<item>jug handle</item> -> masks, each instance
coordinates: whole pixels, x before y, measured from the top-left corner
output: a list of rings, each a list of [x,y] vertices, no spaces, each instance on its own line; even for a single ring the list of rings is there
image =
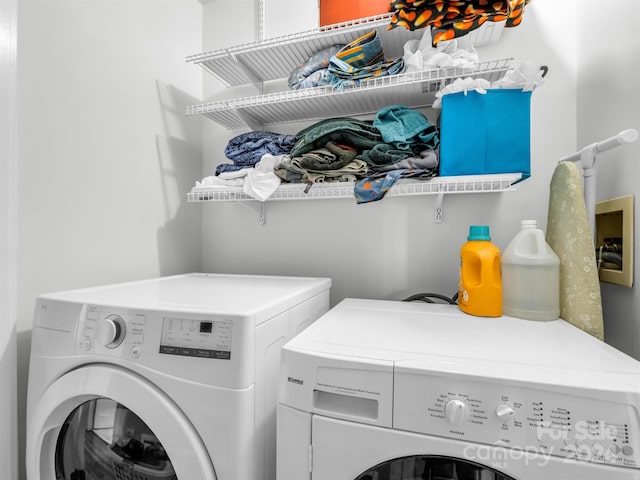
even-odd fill
[[[542,254],[547,252],[547,245],[543,233],[542,235],[542,231],[538,231],[536,237],[536,241],[538,250],[538,254]]]

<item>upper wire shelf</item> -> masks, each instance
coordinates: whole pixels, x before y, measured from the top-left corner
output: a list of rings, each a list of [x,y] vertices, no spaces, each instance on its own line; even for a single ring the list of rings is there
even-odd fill
[[[512,58],[481,62],[474,70],[458,67],[451,67],[379,77],[364,81],[357,86],[340,91],[331,86],[286,91],[211,102],[187,107],[186,115],[203,115],[228,129],[234,129],[248,126],[254,130],[259,130],[268,125],[314,120],[330,117],[367,115],[375,113],[381,108],[394,104],[400,104],[418,108],[432,105],[437,91],[461,76],[467,77],[484,78],[492,82],[502,77],[511,66]]]
[[[390,58],[402,57],[405,41],[422,38],[426,30],[409,31],[402,27],[386,30],[393,13],[383,14],[321,27],[305,31],[192,55],[187,57],[186,61],[200,66],[223,82],[226,86],[238,86],[248,84],[255,84],[287,77],[293,69],[299,66],[321,49],[338,44],[346,44],[371,30],[377,30],[386,56]],[[504,22],[486,22],[481,27],[471,32],[467,36],[471,43],[477,46],[496,41],[502,33]]]

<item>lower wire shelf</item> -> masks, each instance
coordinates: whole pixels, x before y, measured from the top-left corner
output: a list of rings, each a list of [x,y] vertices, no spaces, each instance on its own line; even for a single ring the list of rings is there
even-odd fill
[[[259,201],[244,192],[242,186],[220,186],[194,187],[188,194],[188,202],[231,202],[235,201],[245,203],[257,209],[260,215],[260,223],[264,223],[264,204],[273,201],[354,198],[354,182],[327,182],[310,185],[282,183],[266,203]],[[507,173],[502,174],[438,177],[434,177],[428,180],[406,179],[399,180],[385,195],[390,196],[439,195],[435,206],[434,219],[435,223],[442,223],[442,203],[445,194],[480,193],[502,192],[515,190],[515,184],[522,179],[522,173]]]

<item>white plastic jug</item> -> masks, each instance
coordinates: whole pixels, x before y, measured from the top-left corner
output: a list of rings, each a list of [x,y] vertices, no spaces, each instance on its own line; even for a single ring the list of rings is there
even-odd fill
[[[546,242],[542,230],[537,229],[536,220],[522,220],[521,225],[521,230],[511,241],[502,254],[503,306],[503,314],[519,318],[542,321],[558,319],[559,315],[559,258]]]

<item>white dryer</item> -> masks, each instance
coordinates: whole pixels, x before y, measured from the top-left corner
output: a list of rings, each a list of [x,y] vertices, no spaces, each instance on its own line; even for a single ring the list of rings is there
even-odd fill
[[[283,347],[278,410],[278,480],[513,480],[640,480],[640,363],[563,321],[537,322],[506,317],[483,318],[464,315],[456,306],[386,301],[346,299]]]
[[[28,480],[139,480],[162,479],[195,480],[242,480],[273,479],[275,475],[275,413],[280,350],[286,342],[328,310],[330,280],[319,278],[201,274],[188,274],[123,284],[43,295],[36,300],[32,340],[28,392],[26,462]]]

